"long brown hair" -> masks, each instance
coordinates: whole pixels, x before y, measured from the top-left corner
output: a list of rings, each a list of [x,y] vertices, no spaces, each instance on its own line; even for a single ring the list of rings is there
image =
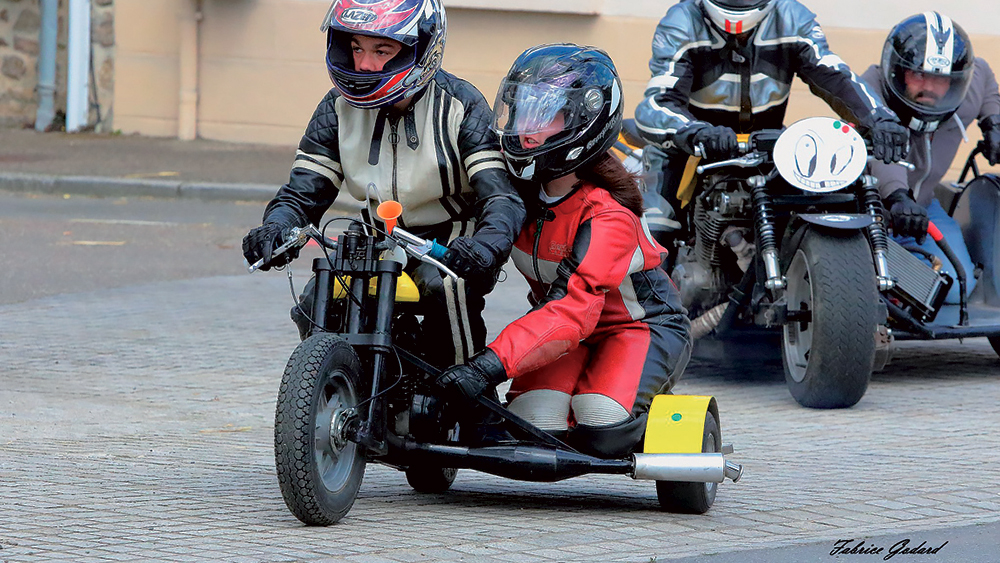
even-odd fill
[[[578,178],[606,190],[619,203],[637,216],[642,216],[643,210],[643,198],[638,186],[637,175],[628,171],[621,162],[610,153],[606,152],[589,167],[577,170],[576,174]]]

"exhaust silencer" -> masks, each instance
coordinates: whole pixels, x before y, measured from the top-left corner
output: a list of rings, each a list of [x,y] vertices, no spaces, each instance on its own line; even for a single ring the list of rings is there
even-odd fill
[[[641,480],[696,482],[711,482],[722,483],[727,477],[735,483],[741,478],[743,471],[743,466],[727,461],[722,453],[670,454],[652,454],[638,453],[633,455],[634,461],[634,469],[630,476],[634,479]]]

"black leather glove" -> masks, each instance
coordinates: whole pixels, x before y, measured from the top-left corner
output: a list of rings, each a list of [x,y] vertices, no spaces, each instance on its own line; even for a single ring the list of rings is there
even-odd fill
[[[489,388],[494,387],[507,379],[506,371],[498,356],[489,347],[471,357],[466,363],[453,366],[444,372],[436,379],[435,384],[441,388],[445,399],[454,403],[469,402],[476,402],[481,395]]]
[[[443,259],[443,263],[460,276],[476,286],[478,290],[487,292],[492,289],[498,268],[494,254],[488,246],[470,237],[458,237],[450,243]]]
[[[1000,160],[1000,114],[995,114],[979,120],[979,125],[983,134],[982,148],[983,146],[983,154],[991,165],[996,165]]]
[[[285,225],[274,223],[266,223],[251,230],[243,239],[242,248],[245,259],[251,265],[264,258],[264,263],[259,269],[266,272],[272,267],[279,267],[285,265],[298,257],[299,248],[295,247],[278,256],[272,258],[273,251],[283,244],[283,232],[289,228]]]
[[[915,238],[918,244],[922,244],[926,238],[929,222],[928,214],[925,208],[913,200],[907,190],[900,189],[890,194],[883,199],[889,214],[894,233],[899,236],[911,236]]]
[[[675,137],[677,146],[689,154],[693,155],[697,154],[695,148],[700,146],[702,150],[701,156],[707,160],[721,160],[731,158],[738,155],[738,140],[736,132],[731,128],[723,126],[713,126],[702,123],[697,123],[680,130]]]
[[[870,128],[870,135],[874,157],[884,163],[889,164],[900,161],[907,155],[909,148],[909,130],[905,127],[894,117],[879,117]]]

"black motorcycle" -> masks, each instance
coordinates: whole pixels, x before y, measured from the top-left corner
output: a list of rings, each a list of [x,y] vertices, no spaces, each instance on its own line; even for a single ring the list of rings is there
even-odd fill
[[[762,130],[741,137],[739,158],[707,163],[692,157],[674,192],[664,193],[656,149],[647,149],[642,157],[646,165],[645,185],[651,233],[672,252],[667,266],[691,315],[696,347],[711,348],[739,356],[740,343],[779,341],[786,382],[793,397],[804,407],[839,408],[853,406],[865,394],[873,369],[884,363],[888,353],[885,306],[879,301],[879,291],[892,285],[887,264],[888,243],[876,181],[863,173],[870,151],[852,126],[833,118],[806,118],[782,130]],[[621,151],[635,150],[641,142],[626,125]]]
[[[392,225],[400,210],[397,202],[385,202],[378,208],[386,227],[349,218],[350,226],[333,241],[313,226],[292,230],[275,256],[312,239],[320,243],[325,255],[314,260],[315,292],[310,318],[312,330],[291,355],[284,372],[277,399],[274,440],[276,469],[282,495],[290,511],[306,525],[328,525],[341,519],[352,508],[368,462],[376,462],[404,471],[409,484],[418,492],[441,493],[452,485],[458,468],[469,468],[517,480],[550,482],[591,473],[618,474],[657,482],[658,501],[665,510],[704,514],[714,502],[718,483],[741,478],[742,467],[724,459],[731,448],[722,444],[717,405],[713,397],[657,395],[647,416],[645,437],[630,455],[619,459],[606,459],[585,455],[506,410],[494,398],[480,398],[477,417],[470,416],[470,405],[452,405],[441,399],[434,381],[440,370],[427,362],[420,352],[420,303],[416,287],[403,270],[408,256],[436,266],[460,292],[463,282],[435,258],[441,248]]]

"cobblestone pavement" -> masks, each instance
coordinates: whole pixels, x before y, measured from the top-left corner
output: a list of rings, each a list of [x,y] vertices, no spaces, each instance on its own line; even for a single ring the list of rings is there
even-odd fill
[[[280,373],[297,339],[286,314],[290,299],[285,278],[273,274],[208,278],[46,298],[0,308],[0,561],[348,561],[360,563],[436,561],[658,561],[700,554],[1000,521],[1000,451],[996,442],[999,360],[984,338],[959,342],[902,344],[889,371],[877,374],[865,398],[852,410],[806,411],[794,402],[774,368],[763,367],[756,373],[697,364],[676,392],[718,396],[725,441],[736,445],[734,459],[747,467],[743,481],[722,485],[714,508],[705,516],[685,516],[659,512],[653,484],[612,476],[576,478],[553,484],[521,483],[463,470],[448,494],[415,494],[396,470],[370,465],[354,508],[340,524],[325,528],[304,528],[285,508],[277,485],[272,454],[273,409]],[[493,299],[492,328],[524,308],[521,288],[507,281]]]

